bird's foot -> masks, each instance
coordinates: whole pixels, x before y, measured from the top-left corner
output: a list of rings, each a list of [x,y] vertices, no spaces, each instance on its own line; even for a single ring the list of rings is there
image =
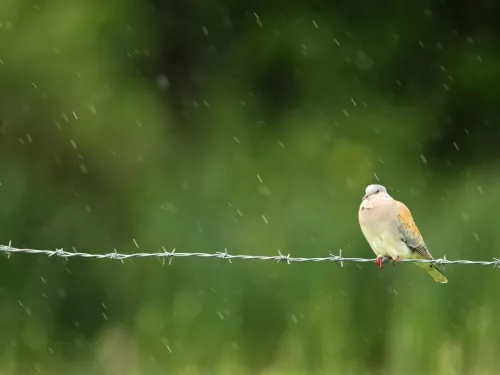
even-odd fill
[[[375,262],[378,268],[382,270],[384,266],[383,267],[383,263],[384,257],[380,256],[377,256],[375,260]]]
[[[396,259],[392,258],[391,257],[392,261],[392,264],[395,265],[396,260],[399,264],[401,261],[400,255],[399,257],[398,255]]]

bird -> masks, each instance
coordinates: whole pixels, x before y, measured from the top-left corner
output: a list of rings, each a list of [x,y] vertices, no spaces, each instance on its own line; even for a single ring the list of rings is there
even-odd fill
[[[366,187],[360,206],[358,216],[361,230],[373,251],[377,256],[375,261],[378,268],[383,269],[384,258],[391,258],[393,264],[402,259],[418,259],[433,260],[420,232],[414,221],[410,211],[406,205],[394,199],[387,193],[387,189],[383,186],[378,184],[371,184]],[[423,263],[415,262],[414,264],[427,273],[438,283],[447,283],[448,281],[442,270],[435,263]]]

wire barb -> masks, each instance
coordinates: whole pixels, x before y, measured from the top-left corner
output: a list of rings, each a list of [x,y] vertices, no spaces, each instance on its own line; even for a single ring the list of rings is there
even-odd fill
[[[2,245],[0,248],[1,251],[5,253],[5,255],[8,259],[10,258],[11,254],[8,247]]]
[[[175,252],[176,249],[175,248],[171,251],[173,252],[169,252],[164,248],[166,247],[162,247],[162,248],[164,252],[162,255],[163,257],[162,261],[162,265],[166,264],[165,263],[165,259],[167,258],[169,259],[168,264],[171,265]]]
[[[114,253],[110,253],[110,259],[117,259],[121,261],[123,263],[124,263],[123,256],[121,254],[117,253],[117,251],[118,250],[114,249]]]
[[[67,260],[66,252],[62,249],[56,249],[55,251],[47,255],[50,257],[55,256],[59,257],[63,257]]]
[[[333,254],[334,253],[330,253],[331,260],[338,264],[343,268],[344,266],[342,258],[342,249],[339,250],[339,254],[338,256]]]
[[[446,266],[446,262],[447,260],[445,255],[442,257],[444,258],[438,259],[435,260],[435,264],[440,265],[442,265],[444,269],[445,264]]]
[[[6,246],[2,246],[2,251],[4,251],[6,255],[7,258],[10,259],[12,254],[10,250],[11,248],[11,241],[8,242],[10,243]]]
[[[220,259],[226,259],[230,262],[228,263],[232,263],[231,259],[232,257],[227,251],[227,247],[226,249],[225,247],[224,252],[219,252],[215,253],[218,254]]]
[[[278,255],[278,262],[276,263],[287,262],[287,264],[290,264],[290,259],[291,261],[290,254],[284,256],[278,248],[279,257]]]

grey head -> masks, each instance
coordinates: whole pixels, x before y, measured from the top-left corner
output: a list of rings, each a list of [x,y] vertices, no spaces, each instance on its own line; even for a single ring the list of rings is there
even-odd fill
[[[365,190],[365,194],[362,199],[363,200],[364,200],[373,195],[381,193],[386,194],[387,192],[386,188],[384,186],[377,184],[370,184],[372,185],[368,185]]]

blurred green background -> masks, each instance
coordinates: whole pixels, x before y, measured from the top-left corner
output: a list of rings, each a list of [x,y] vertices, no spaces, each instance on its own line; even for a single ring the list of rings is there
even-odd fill
[[[500,34],[494,1],[284,2],[217,0],[193,1],[1,0],[0,9],[0,244],[39,249],[65,248],[92,253],[158,252],[162,246],[184,252],[216,252],[227,248],[231,254],[276,255],[278,249],[293,256],[320,257],[343,250],[343,256],[374,257],[358,226],[357,211],[367,183],[381,182],[393,196],[409,206],[433,256],[451,259],[489,260],[500,255],[497,208],[500,203],[500,136],[498,100],[500,93]],[[500,347],[500,301],[497,297],[500,271],[485,266],[447,266],[448,285],[439,285],[412,265],[387,266],[381,273],[374,264],[295,263],[290,265],[269,262],[187,258],[163,266],[156,258],[119,261],[16,254],[10,258],[0,255],[0,374],[354,374],[498,374]]]

